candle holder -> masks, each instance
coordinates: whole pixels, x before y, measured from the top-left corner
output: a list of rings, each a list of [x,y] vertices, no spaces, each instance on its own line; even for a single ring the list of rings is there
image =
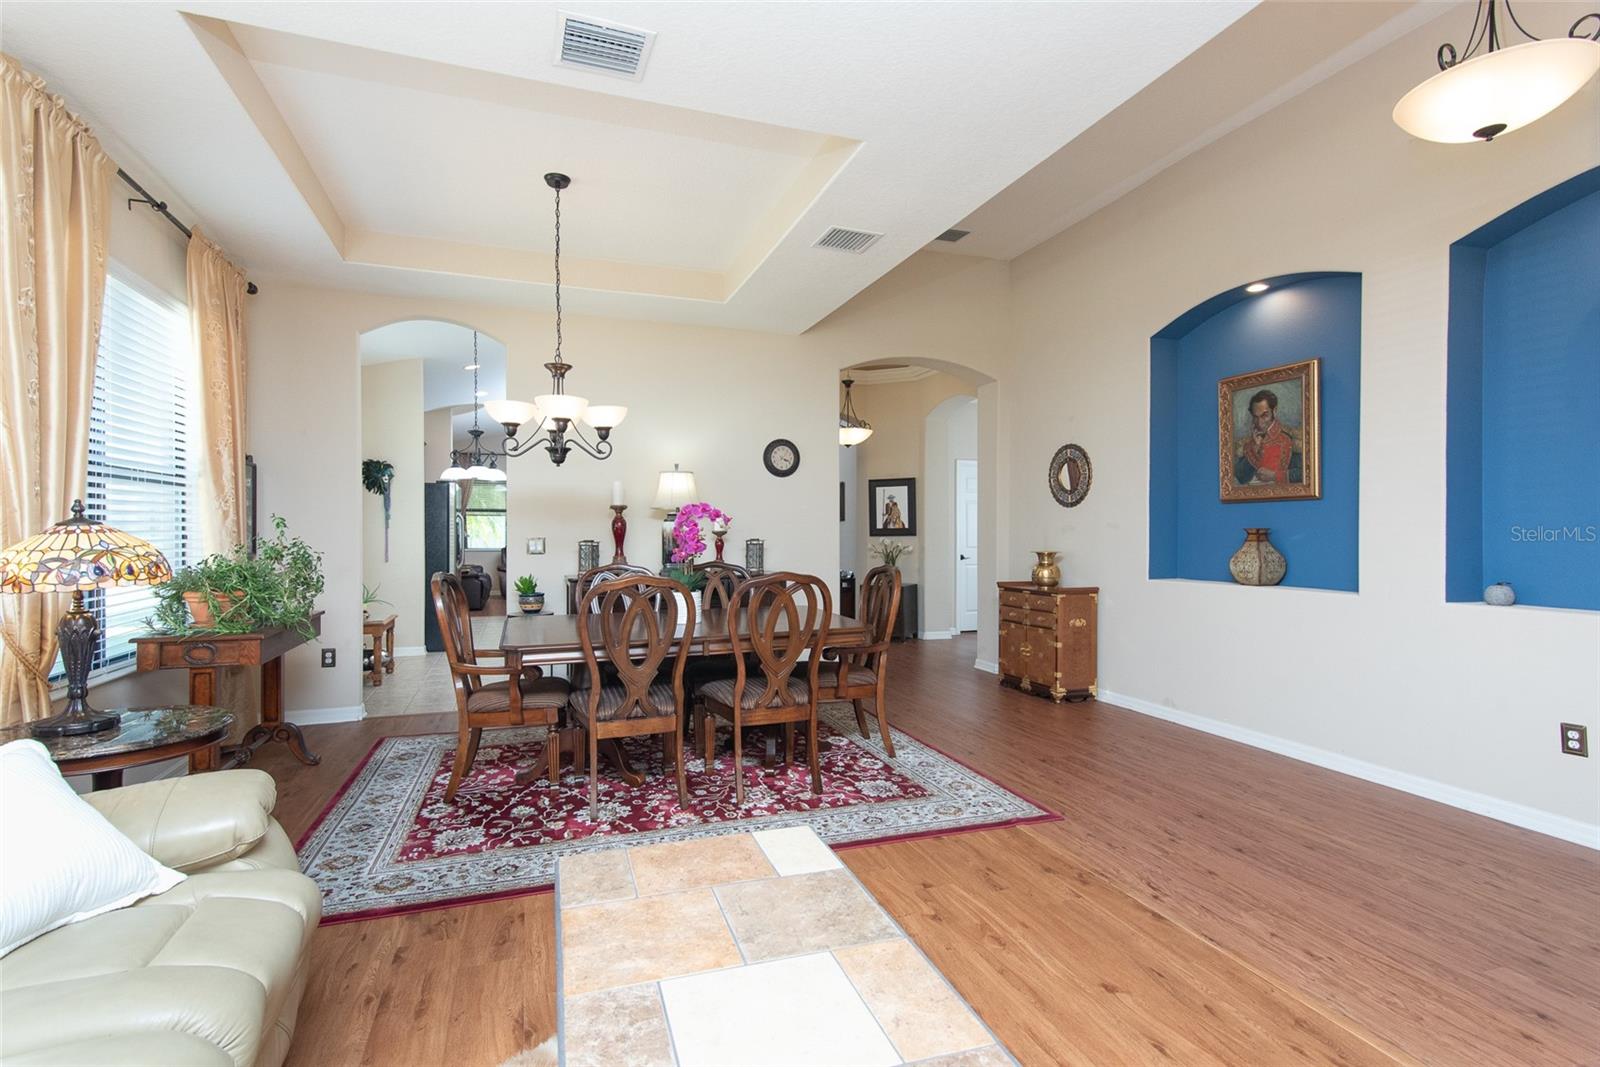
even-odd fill
[[[715,552],[715,558],[717,562],[724,562],[724,542],[729,529],[728,525],[718,521],[712,525],[711,529],[714,536]]]
[[[764,540],[754,538],[745,540],[746,569],[753,575],[759,575],[765,573],[764,546]]]
[[[580,575],[599,566],[599,541],[591,539],[583,539],[578,544],[578,571]]]
[[[627,563],[624,548],[627,526],[624,516],[627,506],[622,504],[613,504],[609,506],[615,515],[611,523],[611,528],[615,546],[615,554],[612,562],[618,564]]]

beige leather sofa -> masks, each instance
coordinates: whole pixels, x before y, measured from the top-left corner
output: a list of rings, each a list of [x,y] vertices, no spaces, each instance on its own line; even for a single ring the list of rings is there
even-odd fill
[[[0,1062],[6,1067],[128,1065],[181,1067],[278,1067],[287,1055],[306,978],[309,944],[320,918],[320,891],[300,872],[293,846],[271,814],[277,798],[272,777],[258,770],[230,770],[135,785],[88,795],[86,799],[146,852],[190,877],[167,893],[47,933],[0,959]]]

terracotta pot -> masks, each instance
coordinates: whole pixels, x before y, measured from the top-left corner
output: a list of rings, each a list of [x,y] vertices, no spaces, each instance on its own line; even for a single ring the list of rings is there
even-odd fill
[[[1034,585],[1043,588],[1052,588],[1059,585],[1061,578],[1061,571],[1058,561],[1059,551],[1035,551],[1038,560],[1032,572],[1032,581]]]
[[[1286,575],[1287,565],[1286,559],[1268,538],[1269,528],[1246,528],[1246,539],[1241,547],[1230,559],[1229,568],[1234,580],[1240,584],[1252,586],[1269,586],[1279,584]]]
[[[184,592],[183,598],[190,614],[193,625],[200,629],[210,629],[217,623],[207,596],[204,592]],[[212,595],[216,603],[218,611],[224,615],[231,611],[235,604],[244,598],[243,590],[230,594],[217,593]]]

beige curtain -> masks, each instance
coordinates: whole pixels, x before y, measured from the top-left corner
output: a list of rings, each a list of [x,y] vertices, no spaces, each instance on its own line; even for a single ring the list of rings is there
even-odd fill
[[[84,493],[94,369],[105,286],[107,220],[114,167],[88,129],[34,76],[0,54],[0,309],[0,361],[4,361],[0,420],[0,546],[12,544],[65,517],[73,499]],[[11,724],[50,714],[48,675],[57,655],[55,627],[67,604],[62,596],[0,594],[0,723]]]
[[[195,480],[201,546],[205,554],[228,552],[245,540],[244,460],[245,454],[246,353],[244,327],[246,277],[196,225],[189,242],[187,257],[187,294],[193,346],[198,363],[197,418],[203,444]],[[234,712],[235,723],[229,741],[237,742],[260,718],[259,669],[239,668],[221,672],[216,700]]]
[[[245,445],[245,394],[246,360],[244,331],[245,275],[195,226],[187,251],[187,292],[193,342],[199,365],[198,419],[204,444],[196,482],[202,548],[206,554],[226,552],[244,540],[246,531],[243,493]]]

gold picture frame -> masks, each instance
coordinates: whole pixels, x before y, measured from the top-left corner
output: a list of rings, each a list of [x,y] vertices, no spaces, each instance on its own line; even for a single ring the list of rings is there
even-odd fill
[[[1320,499],[1320,359],[1315,358],[1221,379],[1218,384],[1219,492],[1221,502]]]

